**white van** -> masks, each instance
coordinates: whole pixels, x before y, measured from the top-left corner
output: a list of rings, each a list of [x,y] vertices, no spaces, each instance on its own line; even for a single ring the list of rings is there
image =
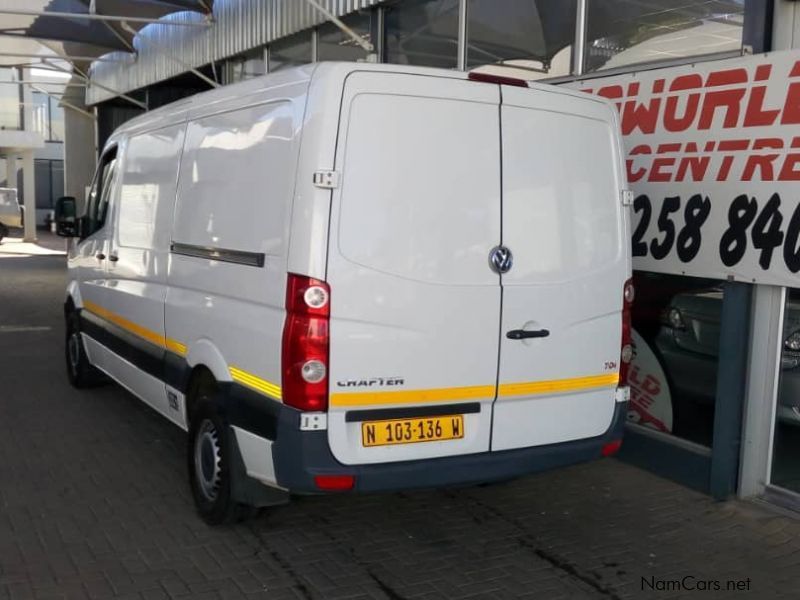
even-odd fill
[[[188,471],[199,512],[209,523],[229,522],[254,507],[284,502],[290,493],[369,492],[500,480],[610,454],[619,447],[628,394],[626,371],[631,356],[629,314],[631,300],[628,205],[616,112],[608,102],[579,92],[485,75],[386,65],[324,63],[281,72],[193,96],[128,122],[107,141],[83,216],[76,216],[74,198],[59,202],[56,223],[61,235],[79,237],[70,253],[66,313],[68,378],[80,388],[109,376],[188,433]]]

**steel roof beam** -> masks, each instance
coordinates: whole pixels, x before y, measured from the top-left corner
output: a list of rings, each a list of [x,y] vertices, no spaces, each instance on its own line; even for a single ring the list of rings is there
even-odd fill
[[[64,100],[63,97],[49,92],[35,85],[28,84],[30,88],[36,91],[44,94],[59,101],[60,104],[89,118],[94,121],[96,119],[95,115]]]
[[[105,15],[86,13],[78,13],[54,11],[45,11],[26,9],[0,9],[0,14],[55,18],[70,19],[80,19],[104,21],[155,24],[192,27],[208,27],[212,24],[207,20],[201,22],[181,20],[165,20],[150,18],[119,15]]]
[[[316,0],[306,0],[308,4],[310,4],[318,11],[322,14],[362,48],[366,53],[374,53],[374,48],[373,44],[365,39],[349,27],[340,19],[323,6]]]
[[[55,69],[72,75],[89,84],[96,86],[129,102],[146,111],[148,110],[147,104],[118,91],[93,81],[89,78],[88,74],[81,70],[73,64],[71,70],[66,69],[47,61],[44,62]]]
[[[98,57],[74,55],[70,55],[57,53],[54,55],[30,54],[22,53],[4,52],[0,52],[0,58],[4,57],[15,58],[26,58],[31,59],[36,58],[44,60],[47,59],[54,59],[70,61],[74,60],[92,62],[96,61],[101,62],[129,62],[125,59],[117,59]]]

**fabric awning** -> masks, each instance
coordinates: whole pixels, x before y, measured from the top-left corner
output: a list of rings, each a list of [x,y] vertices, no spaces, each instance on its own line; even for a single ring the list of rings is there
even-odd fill
[[[0,0],[0,65],[29,65],[39,57],[61,57],[85,70],[92,61],[112,52],[134,52],[133,38],[135,33],[150,22],[172,13],[187,11],[210,15],[214,0],[25,0]]]

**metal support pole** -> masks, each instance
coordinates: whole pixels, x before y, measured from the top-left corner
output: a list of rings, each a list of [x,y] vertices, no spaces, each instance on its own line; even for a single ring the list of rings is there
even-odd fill
[[[719,353],[717,372],[717,385],[714,409],[714,421],[711,466],[709,486],[711,495],[718,500],[725,499],[735,492],[739,470],[740,443],[742,431],[743,410],[747,376],[747,362],[750,337],[749,317],[752,286],[746,283],[729,281],[724,284],[724,294],[720,322]]]
[[[375,43],[377,58],[377,62],[384,62],[386,58],[385,31],[385,7],[379,5],[375,10],[376,23],[374,27],[375,33]]]
[[[6,187],[11,188],[17,188],[17,165],[18,155],[13,153],[6,154]]]
[[[465,71],[467,67],[467,46],[468,24],[468,0],[459,0],[458,30],[457,53],[457,69],[461,71]]]
[[[589,0],[577,0],[577,10],[576,21],[575,38],[573,46],[573,75],[582,75],[585,71],[585,54],[587,13]]]
[[[785,287],[760,284],[754,286],[751,313],[752,326],[747,370],[748,376],[743,419],[741,452],[737,495],[742,499],[762,495],[770,479],[771,456],[773,447],[776,406],[781,369],[781,355],[784,338],[783,332],[786,296]]]
[[[36,229],[36,212],[35,189],[35,166],[33,149],[22,153],[23,161],[23,182],[24,204],[25,215],[24,220],[24,229],[23,238],[25,242],[34,242],[37,240]]]

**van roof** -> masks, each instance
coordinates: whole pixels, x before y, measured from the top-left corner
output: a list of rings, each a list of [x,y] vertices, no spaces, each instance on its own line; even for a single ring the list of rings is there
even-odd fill
[[[264,90],[297,84],[320,78],[329,78],[343,80],[352,72],[361,71],[413,74],[462,80],[468,79],[470,72],[436,68],[379,63],[347,62],[320,62],[291,68],[202,92],[158,108],[129,120],[118,128],[109,139],[109,145],[122,135],[139,131],[156,128],[168,124],[175,124],[185,120],[188,112],[194,107],[212,103],[224,104],[226,100],[231,100]],[[528,81],[528,87],[532,89],[582,98],[586,100],[609,104],[606,100],[599,97],[563,87]]]

